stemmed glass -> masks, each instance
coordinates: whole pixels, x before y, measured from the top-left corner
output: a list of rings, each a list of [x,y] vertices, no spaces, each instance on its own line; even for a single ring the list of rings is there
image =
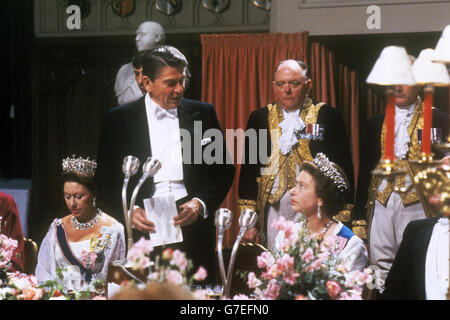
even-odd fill
[[[207,285],[206,286],[206,293],[208,297],[209,298],[215,300],[220,300],[223,294],[224,288],[224,286],[219,284],[209,284]]]

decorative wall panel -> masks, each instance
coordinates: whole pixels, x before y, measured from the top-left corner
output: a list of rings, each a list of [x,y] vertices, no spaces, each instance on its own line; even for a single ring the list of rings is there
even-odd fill
[[[122,17],[112,11],[111,0],[87,0],[90,4],[90,12],[88,16],[81,19],[81,29],[69,30],[66,25],[67,19],[72,15],[65,12],[68,6],[67,0],[34,0],[35,37],[66,37],[91,36],[132,35],[143,21],[156,21],[163,26],[167,34],[174,33],[236,32],[257,31],[268,31],[270,26],[270,12],[257,7],[252,0],[230,0],[229,5],[223,12],[216,14],[206,9],[203,5],[202,0],[180,0],[182,4],[180,10],[172,15],[167,15],[157,10],[155,4],[156,0],[136,0],[134,12],[126,17]]]

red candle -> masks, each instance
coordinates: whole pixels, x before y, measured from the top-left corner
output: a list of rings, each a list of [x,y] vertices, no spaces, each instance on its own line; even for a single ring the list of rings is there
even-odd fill
[[[424,123],[422,131],[422,152],[427,155],[431,155],[431,135],[432,115],[433,93],[433,87],[427,87],[424,91]]]
[[[387,90],[386,95],[386,99],[387,103],[385,120],[386,124],[385,143],[385,151],[384,156],[385,160],[390,160],[392,163],[394,160],[394,156],[395,122],[395,93],[391,90]]]

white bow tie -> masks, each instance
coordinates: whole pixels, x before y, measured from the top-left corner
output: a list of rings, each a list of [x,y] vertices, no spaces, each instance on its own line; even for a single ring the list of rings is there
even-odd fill
[[[155,111],[155,116],[157,120],[160,120],[166,118],[175,119],[177,116],[177,110],[176,108],[172,109],[164,109],[158,106],[156,106]]]

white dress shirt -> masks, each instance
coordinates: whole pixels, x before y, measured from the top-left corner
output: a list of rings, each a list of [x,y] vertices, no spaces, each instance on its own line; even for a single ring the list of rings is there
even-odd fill
[[[145,97],[145,102],[147,118],[148,123],[152,156],[158,159],[161,163],[161,169],[154,175],[155,191],[153,197],[166,196],[170,194],[174,195],[175,201],[188,195],[183,180],[183,173],[182,150],[181,146],[179,122],[177,115],[177,109],[163,109],[149,97],[147,93]],[[206,206],[202,199],[194,198],[200,201],[203,207],[202,217],[207,218]]]
[[[445,218],[440,218],[434,227],[427,251],[425,270],[425,280],[426,300],[445,300],[449,285],[449,219]]]

